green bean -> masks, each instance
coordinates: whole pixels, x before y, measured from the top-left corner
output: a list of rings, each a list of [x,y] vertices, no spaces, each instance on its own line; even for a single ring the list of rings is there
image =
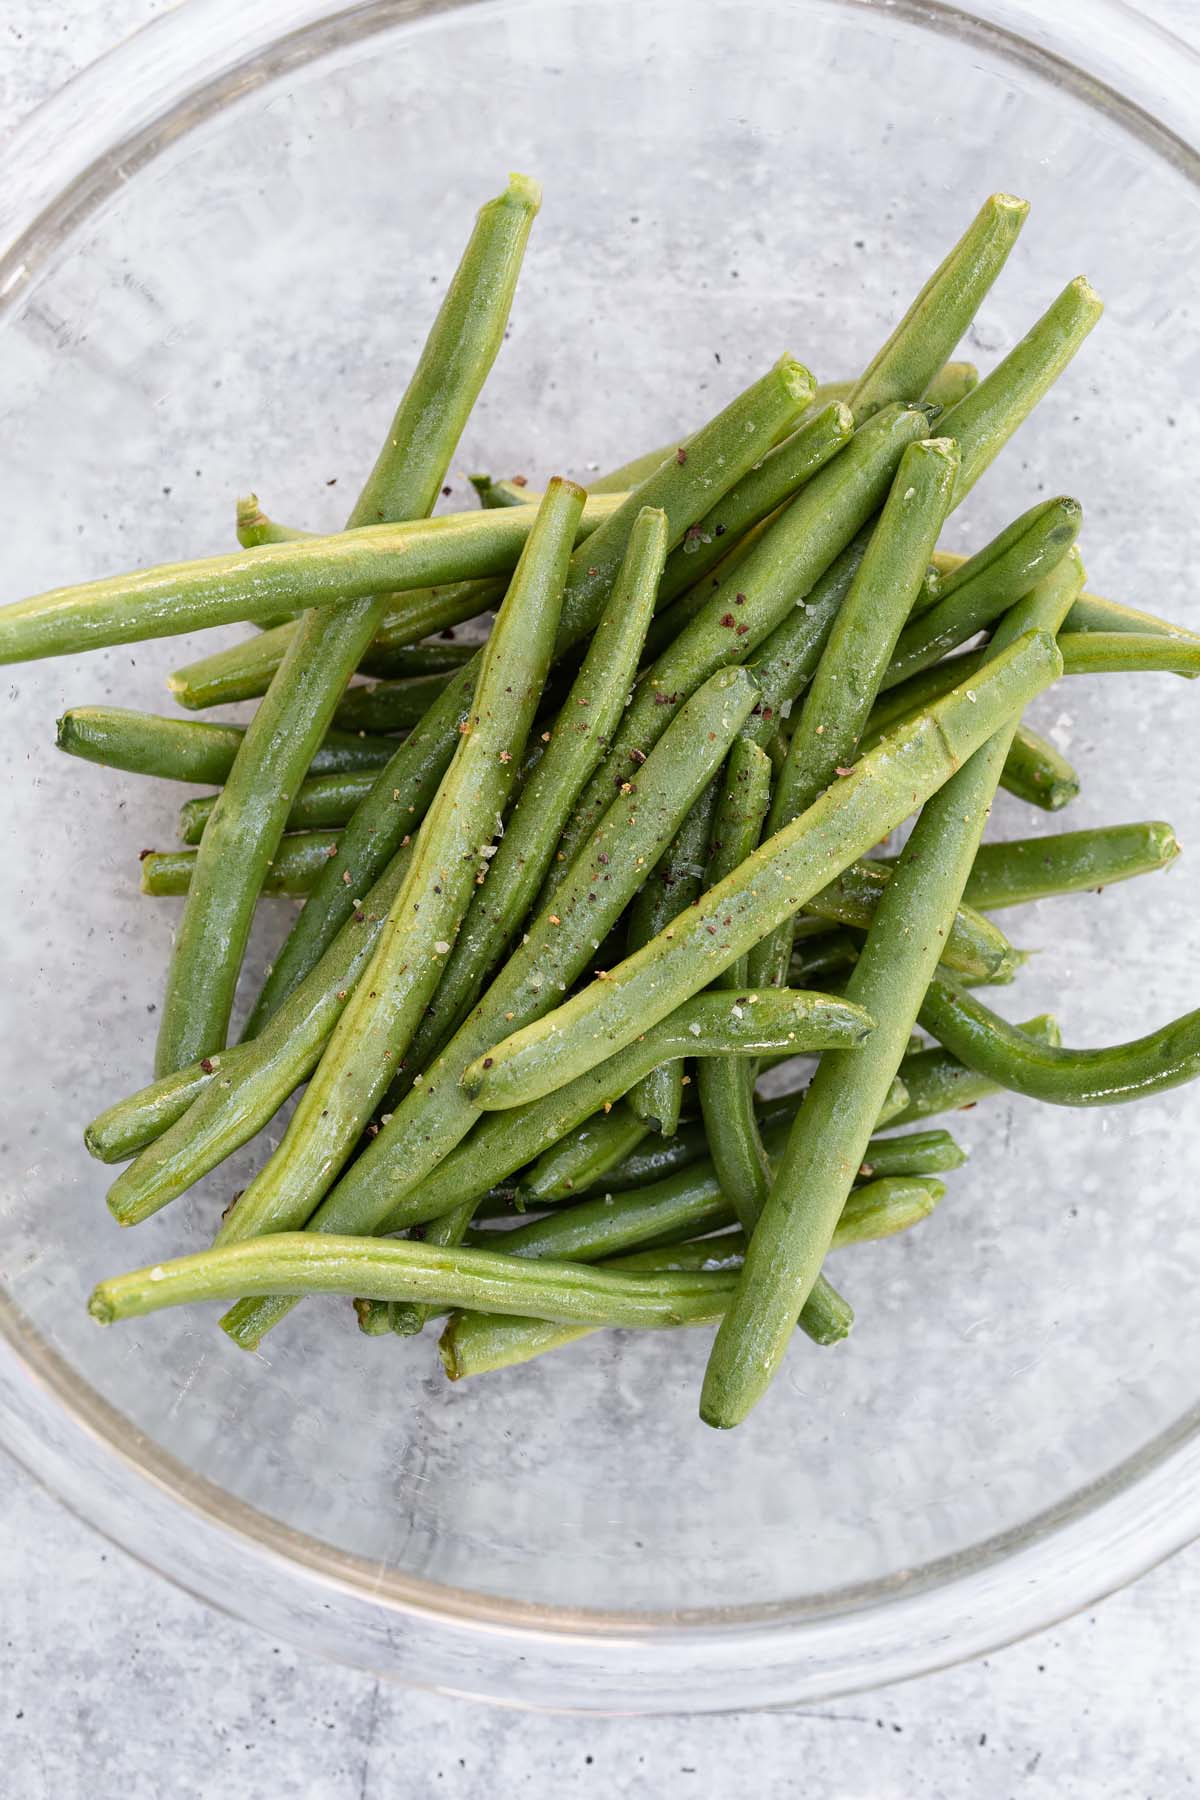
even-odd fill
[[[572,561],[555,652],[561,655],[594,630],[607,605],[634,523],[645,504],[667,513],[669,543],[677,542],[727,485],[733,485],[800,413],[811,390],[811,376],[787,355],[690,439],[685,462],[672,458],[623,500]],[[275,965],[262,1005],[267,1010],[308,970],[347,914],[347,893],[336,872],[331,870],[311,895]],[[367,883],[385,864],[402,836],[392,803],[393,792],[408,782],[407,744],[380,776],[376,791],[362,804],[345,837],[346,857],[359,883]],[[439,702],[415,735],[458,730],[457,710]],[[504,521],[520,515],[516,509],[483,515],[484,519]]]
[[[583,785],[601,757],[625,709],[667,550],[662,513],[648,509],[635,525],[608,604],[592,638],[586,658],[549,733],[549,742],[519,797],[483,886],[474,899],[439,986],[437,1009],[421,1023],[406,1059],[413,1070],[425,1069],[455,1033],[476,1002],[488,978],[527,915],[556,850],[563,825]]]
[[[1200,672],[1200,638],[1194,642],[1160,633],[1084,631],[1061,632],[1058,640],[1066,676],[1118,673],[1165,672],[1191,676]],[[1055,811],[1077,795],[1080,783],[1074,770],[1059,752],[1027,727],[1020,728],[1005,770],[1004,785],[1018,796]],[[897,719],[905,719],[955,684],[968,680],[982,664],[986,652],[969,652],[948,659],[898,685],[874,710],[864,743],[875,744]]]
[[[206,1061],[207,1067],[198,1063],[167,1076],[115,1103],[92,1120],[84,1130],[84,1141],[90,1155],[107,1164],[127,1160],[151,1144],[188,1109],[205,1089],[219,1079],[228,1079],[246,1057],[240,1045]]]
[[[958,504],[1062,373],[1100,317],[1103,305],[1084,277],[1072,280],[1026,335],[981,383],[939,420],[940,432],[958,441],[961,460],[954,505]]]
[[[734,1222],[733,1210],[710,1167],[703,1176],[692,1171],[639,1193],[622,1196],[617,1200],[580,1202],[550,1216],[499,1234],[494,1231],[472,1231],[466,1241],[471,1248],[503,1247],[504,1253],[529,1260],[547,1259],[587,1263],[605,1260],[635,1247],[649,1249],[675,1247]],[[838,1249],[896,1233],[933,1209],[932,1189],[940,1200],[944,1185],[937,1181],[883,1178],[856,1190],[848,1199],[832,1245]],[[912,1202],[925,1202],[922,1210],[916,1212]]]
[[[572,1205],[552,1216],[504,1233],[499,1239],[505,1253],[537,1260],[543,1257],[588,1262],[609,1258],[632,1245],[650,1246],[611,1263],[620,1267],[713,1267],[717,1258],[744,1253],[745,1237],[741,1232],[696,1243],[685,1241],[729,1223],[735,1213],[710,1165],[633,1194]],[[930,1132],[907,1139],[914,1147],[907,1157],[893,1154],[889,1160],[898,1165],[894,1177],[881,1167],[878,1178],[850,1194],[834,1235],[834,1248],[880,1239],[911,1227],[929,1214],[944,1194],[944,1185],[927,1177],[937,1169],[956,1167],[965,1159],[947,1132]],[[798,1319],[799,1326],[818,1343],[828,1343],[845,1337],[853,1313],[827,1281],[816,1285]],[[497,1232],[472,1230],[467,1235],[467,1246],[486,1249],[497,1244]],[[923,1180],[900,1179],[909,1172],[907,1164],[919,1165]],[[889,1140],[880,1140],[881,1160],[888,1160]]]
[[[1170,866],[1181,849],[1172,827],[1163,822],[1146,822],[1086,829],[1050,837],[1029,838],[981,845],[965,891],[974,903],[991,910],[1064,893],[1097,889]]]
[[[1017,797],[1048,811],[1059,811],[1079,794],[1079,779],[1073,767],[1051,743],[1027,727],[1023,727],[1015,737],[1003,770],[1003,786]]]
[[[550,483],[539,517],[485,650],[468,728],[422,826],[405,883],[394,900],[369,965],[341,1015],[277,1151],[255,1177],[222,1230],[221,1242],[252,1235],[281,1203],[310,1213],[333,1183],[395,1073],[438,982],[475,887],[486,875],[487,849],[496,834],[550,662],[583,489],[558,479]]]
[[[1100,595],[1085,591],[1077,599],[1064,625],[1064,632],[1071,635],[1092,631],[1161,636],[1185,642],[1200,643],[1200,635],[1152,614],[1129,607]],[[935,575],[954,573],[967,559],[959,554],[937,551],[931,561]],[[930,595],[931,602],[936,596],[936,588]]]
[[[372,670],[378,653],[383,664],[373,668],[376,673],[403,672],[388,666],[388,660],[421,638],[487,611],[503,599],[508,574],[424,589],[414,588],[397,594],[360,666]],[[251,494],[237,502],[237,537],[244,548],[254,548],[267,543],[297,542],[318,534],[271,520],[262,510],[257,495]],[[579,528],[580,539],[596,528],[606,514],[603,509],[586,509]],[[268,629],[295,623],[300,615],[294,608],[267,622],[256,620],[260,627],[268,622]],[[272,675],[292,634],[286,633],[276,640],[280,653],[270,669]],[[207,661],[220,674],[219,653]],[[248,648],[244,645],[231,647],[229,655]],[[230,692],[223,697],[230,700],[236,697]],[[531,522],[535,508],[527,516]]]
[[[976,386],[979,378],[976,365],[963,361],[951,361],[946,363],[934,376],[924,391],[897,395],[900,400],[913,401],[922,399],[941,408],[953,406]],[[680,444],[689,441],[678,439],[642,455],[588,484],[589,493],[596,495],[613,493],[634,485],[656,469],[666,458],[675,455]],[[808,412],[810,418],[836,403],[848,404],[858,383],[854,380],[838,380],[818,385]],[[472,482],[491,485],[489,477],[474,477]]]
[[[522,940],[456,1036],[421,1077],[311,1221],[313,1229],[371,1231],[379,1227],[390,1212],[466,1134],[480,1114],[459,1085],[462,1068],[509,1023],[538,1016],[581,973],[689,809],[719,769],[756,697],[756,685],[746,670],[736,669],[713,678],[684,707],[646,764],[635,795],[617,797],[557,897],[554,910],[545,910],[528,924]],[[226,1327],[238,1342],[252,1346],[289,1308],[283,1303],[233,1308]],[[304,1222],[296,1211],[278,1213],[271,1222],[281,1226]]]
[[[781,1049],[790,1054],[813,1052],[837,1045],[855,1047],[866,1040],[873,1026],[868,1014],[824,994],[777,989],[757,991],[743,989],[740,994],[719,992],[697,995],[658,1024],[573,1081],[535,1101],[484,1121],[388,1213],[385,1229],[394,1232],[463,1208],[469,1221],[475,1200],[596,1112],[626,1095],[650,1068],[682,1057],[736,1054],[754,1056]]]
[[[853,416],[845,405],[835,401],[774,448],[690,530],[669,559],[663,578],[660,604],[667,605],[708,575],[736,540],[787,501],[845,446],[854,432]]]
[[[965,232],[920,291],[906,314],[856,383],[849,401],[857,419],[865,418],[892,401],[922,395],[969,326],[991,286],[1002,268],[1027,216],[1029,203],[1002,192],[990,196]]]
[[[752,1230],[768,1188],[768,1162],[759,1132],[754,1103],[755,1070],[742,1058],[707,1058],[697,1065],[696,1078],[703,1122],[717,1174],[743,1229]],[[770,801],[771,763],[765,752],[745,736],[737,741],[726,764],[725,780],[712,837],[709,860],[710,885],[732,874],[758,846]],[[739,957],[713,984],[718,989],[736,989],[747,985],[747,957]]]
[[[896,1177],[917,1177],[949,1171],[962,1166],[968,1157],[949,1132],[941,1129],[926,1131],[869,1140],[858,1173],[859,1179],[869,1182]],[[846,1220],[844,1207],[839,1228]],[[850,1205],[855,1197],[852,1193],[846,1204]],[[833,1247],[838,1247],[836,1232]]]
[[[97,706],[71,708],[57,720],[57,747],[71,755],[112,768],[174,780],[199,783],[220,783],[228,776],[244,735],[242,727],[145,714],[120,707]],[[319,744],[308,767],[313,774],[329,774],[380,768],[395,750],[388,740],[332,731]]]
[[[587,1119],[544,1152],[522,1178],[519,1191],[522,1210],[545,1201],[568,1199],[596,1184],[612,1166],[622,1161],[648,1136],[648,1128],[623,1101]]]
[[[440,1343],[443,1360],[452,1379],[521,1361],[587,1334],[588,1328],[546,1327],[542,1322],[471,1312],[455,1313]],[[881,1179],[850,1194],[834,1235],[834,1249],[895,1236],[927,1218],[944,1196],[944,1184],[935,1180]],[[600,1266],[631,1270],[662,1271],[726,1267],[745,1253],[746,1237],[740,1230],[718,1236],[652,1247],[604,1260]],[[837,1340],[847,1334],[828,1335],[825,1304],[814,1308],[811,1296],[797,1322],[818,1344]],[[546,1253],[514,1247],[510,1252],[535,1258]],[[477,1233],[475,1238],[491,1242],[496,1233]],[[504,1233],[504,1244],[522,1233]],[[571,1260],[584,1260],[577,1249]],[[500,1351],[500,1361],[490,1360]]]
[[[223,1046],[258,891],[283,831],[292,795],[333,716],[343,689],[374,637],[390,601],[385,592],[306,612],[250,725],[201,842],[169,968],[156,1050],[156,1073],[163,1074]],[[464,425],[503,340],[526,243],[540,203],[540,189],[524,177],[512,176],[505,192],[482,209],[371,474],[349,518],[349,528],[430,514]]]
[[[390,757],[339,835],[339,854],[320,875],[287,940],[276,957],[250,1013],[244,1035],[256,1036],[307,976],[353,912],[356,897],[375,880],[405,839],[415,834],[455,754],[471,714],[479,666],[475,659],[463,668],[403,744]],[[369,819],[370,842],[359,823]]]
[[[587,1265],[529,1261],[483,1250],[440,1249],[424,1242],[285,1233],[241,1243],[223,1245],[101,1282],[88,1299],[89,1313],[102,1325],[172,1306],[247,1295],[299,1297],[319,1293],[449,1305],[598,1325],[655,1328],[715,1318],[733,1286],[733,1276],[712,1272],[643,1275],[597,1269]]]
[[[1078,1049],[1036,1042],[1005,1021],[954,982],[933,981],[920,1012],[921,1023],[956,1057],[999,1087],[1056,1105],[1081,1106],[1117,1104],[1156,1094],[1194,1079],[1200,1072],[1200,1008],[1183,1015],[1139,1039],[1100,1049]]]
[[[690,906],[707,884],[705,873],[710,833],[718,799],[718,783],[713,783],[685,819],[674,839],[631,903],[628,916],[627,949],[631,952],[650,940]],[[627,1101],[636,1116],[661,1136],[670,1137],[678,1127],[683,1097],[683,1062],[677,1058],[652,1069],[628,1091]]]
[[[662,655],[703,607],[713,592],[724,585],[737,591],[737,572],[774,519],[772,515],[759,525],[749,530],[731,543],[711,572],[658,612],[648,631],[643,659],[648,665]]]
[[[700,1417],[715,1428],[729,1428],[742,1422],[767,1389],[783,1357],[794,1317],[820,1272],[852,1178],[848,1172],[861,1165],[874,1118],[888,1085],[898,1072],[914,1022],[929,1024],[921,1007],[978,847],[1017,721],[1011,714],[939,791],[928,799],[877,906],[874,920],[846,986],[847,995],[870,1011],[878,1024],[856,1059],[834,1052],[821,1058],[748,1251],[737,1293],[714,1341],[702,1388]],[[990,664],[980,672],[980,686],[1026,628],[1055,634],[1084,583],[1082,566],[1073,550],[1010,611],[997,631]]]
[[[243,548],[257,548],[267,544],[298,541],[316,535],[305,530],[274,521],[263,512],[256,493],[237,498],[236,505],[236,535]]]
[[[506,574],[514,567],[532,527],[536,509],[529,507],[499,512],[454,514],[404,523],[361,527],[338,534],[269,544],[258,550],[157,567],[50,592],[0,608],[0,664],[32,660],[277,616],[281,608],[342,608],[345,603],[396,589],[426,589],[439,584]],[[603,496],[587,501],[580,537],[587,537],[621,510],[616,499]],[[421,636],[431,628],[421,621],[413,633]]]
[[[327,833],[306,833],[282,837],[262,883],[263,894],[302,895],[308,892],[318,871],[337,849]],[[195,849],[165,851],[143,851],[141,858],[141,892],[153,897],[187,895],[193,877],[198,853]]]
[[[586,789],[563,845],[569,855],[586,837],[596,817],[607,805],[614,787],[657,741],[676,706],[716,669],[747,660],[806,596],[883,500],[907,444],[927,434],[928,420],[920,408],[890,407],[858,431],[840,454],[809,482],[769,526],[739,569],[739,589],[731,605],[721,593],[710,595],[679,636],[654,663],[641,682],[610,751]]]
[[[295,633],[294,622],[289,622],[193,662],[167,675],[167,686],[178,705],[194,710],[235,703],[265,694]],[[391,610],[359,664],[362,671],[397,677],[408,677],[453,670],[469,659],[477,646],[455,644],[421,644],[409,640],[392,647],[384,631],[390,626],[408,631],[412,625],[398,626],[400,613]],[[424,630],[436,630],[488,609],[503,597],[504,582],[472,583],[472,611],[458,611],[452,618],[436,620]],[[440,594],[449,590],[430,590]]]
[[[346,824],[356,805],[375,783],[372,772],[359,770],[346,773],[308,777],[297,790],[286,822],[289,833],[318,829],[328,832]],[[206,794],[187,801],[180,809],[179,834],[184,844],[197,845],[219,796]]]
[[[635,1246],[666,1246],[732,1224],[737,1213],[712,1163],[704,1162],[638,1191],[578,1201],[547,1216],[503,1233],[498,1239],[507,1254],[534,1258],[546,1256],[575,1261],[593,1261]],[[903,1228],[885,1202],[906,1196],[909,1178],[924,1178],[962,1165],[966,1158],[948,1132],[938,1130],[892,1139],[872,1139],[861,1172],[870,1185],[857,1188],[848,1198],[834,1238],[834,1249]],[[472,1230],[465,1240],[473,1248],[497,1244],[495,1231]],[[773,1145],[776,1159],[783,1144]],[[889,1228],[877,1229],[884,1218]]]
[[[1016,730],[1001,778],[1001,785],[1020,799],[1050,811],[1059,810],[1078,795],[1080,783],[1074,768],[1050,743],[1022,722]],[[954,686],[968,682],[985,663],[986,650],[959,655],[911,677],[877,702],[862,740],[865,749],[875,748],[898,723],[907,723]],[[1060,634],[1060,654],[1069,641]],[[1064,653],[1064,673],[1068,672]]]
[[[853,582],[833,624],[792,735],[785,766],[774,787],[766,831],[770,836],[802,814],[853,763],[861,734],[924,574],[951,501],[959,466],[958,446],[950,439],[932,439],[910,445],[905,451]],[[781,983],[791,954],[792,927],[788,920],[751,954],[753,980],[764,986]]]
[[[1091,630],[1064,635],[1064,671],[1074,674],[1139,673],[1165,672],[1194,677],[1200,673],[1200,641],[1176,640],[1159,635]]]
[[[859,954],[859,940],[847,931],[835,929],[813,939],[800,939],[798,945],[794,944],[788,972],[788,984],[792,986],[812,985],[815,981],[825,986],[824,978],[841,973],[853,965]]]
[[[604,1176],[605,1191],[620,1193],[658,1181],[710,1156],[710,1148],[702,1121],[684,1123],[674,1139],[653,1141],[632,1154]],[[802,1094],[788,1093],[771,1100],[757,1103],[758,1128],[765,1144],[790,1127],[802,1099]],[[909,1104],[908,1088],[897,1078],[876,1122],[876,1130],[881,1131],[894,1122]]]
[[[360,1331],[367,1336],[383,1336],[391,1333],[392,1303],[371,1300],[355,1299],[354,1306]]]
[[[978,1101],[1000,1091],[999,1086],[969,1068],[940,1046],[908,1053],[900,1064],[900,1075],[907,1091],[906,1104],[894,1114],[891,1123],[897,1127],[912,1124],[947,1111],[972,1109]],[[1043,1014],[1026,1021],[1018,1028],[1023,1034],[1040,1042],[1057,1045],[1061,1040],[1058,1024],[1052,1015]]]
[[[907,447],[864,555],[834,624],[792,735],[787,764],[773,794],[767,830],[773,833],[807,809],[836,777],[840,767],[852,763],[861,732],[948,509],[958,469],[958,450],[952,440],[932,439]]]
[[[922,395],[917,397],[946,411],[953,407],[979,384],[979,373],[976,365],[967,361],[948,361],[934,377]]]
[[[1082,520],[1082,507],[1072,498],[1060,497],[1030,508],[943,583],[936,603],[901,632],[891,661],[879,685],[884,692],[934,663],[1002,615],[1062,559],[1077,538]]]
[[[452,675],[444,671],[384,681],[349,686],[334,710],[334,723],[343,729],[388,733],[406,733],[421,721],[452,680]]]
[[[407,879],[412,847],[403,847],[315,967],[256,1038],[155,1083],[118,1103],[89,1128],[89,1134],[102,1132],[104,1139],[127,1145],[117,1156],[143,1152],[109,1189],[108,1206],[120,1224],[136,1224],[170,1202],[254,1135],[314,1069],[350,993],[369,963],[391,905]]]
[[[1011,714],[1056,677],[1062,665],[1056,646],[1045,632],[1032,632],[991,662],[968,690],[957,690],[856,764],[854,771],[705,895],[689,917],[535,1023],[520,1029],[489,1051],[490,1067],[473,1062],[463,1075],[462,1090],[485,1109],[519,1104],[575,1077],[669,1013],[803,905],[834,874],[874,846],[942,784]]]
[[[965,903],[958,908],[943,945],[942,959],[946,967],[988,981],[1002,979],[1014,969],[1014,948],[993,923]],[[855,862],[809,901],[805,910],[833,923],[869,930],[889,876],[889,866],[874,862]]]
[[[491,1313],[453,1311],[437,1346],[445,1374],[452,1381],[517,1365],[590,1335],[594,1329]],[[730,1231],[718,1237],[657,1249],[639,1251],[601,1263],[601,1267],[647,1273],[737,1269],[744,1251],[744,1234]]]

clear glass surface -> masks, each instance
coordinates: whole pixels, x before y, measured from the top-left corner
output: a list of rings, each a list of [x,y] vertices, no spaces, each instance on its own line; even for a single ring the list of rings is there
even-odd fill
[[[838,1255],[833,1273],[858,1310],[850,1343],[824,1354],[798,1341],[769,1399],[736,1435],[706,1432],[695,1413],[708,1334],[601,1336],[502,1377],[448,1386],[430,1334],[415,1344],[363,1339],[343,1302],[308,1302],[251,1358],[232,1348],[205,1313],[168,1314],[100,1333],[83,1306],[100,1275],[201,1246],[279,1127],[135,1234],[116,1230],[79,1132],[95,1110],[148,1079],[159,995],[178,904],[139,897],[137,850],[170,842],[184,790],[71,762],[53,749],[53,719],[68,704],[106,701],[168,712],[165,673],[220,640],[197,636],[6,671],[0,881],[4,1183],[0,1198],[0,1435],[78,1510],[176,1580],[281,1635],[394,1676],[521,1704],[640,1709],[766,1705],[897,1677],[972,1653],[1084,1604],[1188,1539],[1200,1523],[1197,1445],[1200,1112],[1192,1088],[1117,1112],[1071,1113],[1000,1098],[952,1121],[972,1157],[938,1214],[911,1237]],[[105,60],[23,129],[0,173],[0,412],[6,520],[3,597],[230,544],[234,494],[254,486],[276,517],[336,529],[412,365],[475,208],[516,167],[546,186],[508,341],[455,460],[450,505],[466,504],[465,471],[587,474],[695,424],[787,348],[829,379],[858,369],[985,194],[1003,186],[1034,202],[1025,236],[962,351],[990,366],[1073,273],[1086,272],[1108,302],[1103,326],[948,532],[964,548],[1045,494],[1079,496],[1092,586],[1196,626],[1199,342],[1192,290],[1200,221],[1190,140],[1189,53],[1118,4],[1061,8],[1028,39],[1028,10],[771,0],[760,3],[377,5],[329,15],[305,0],[248,6],[195,0]],[[1075,1044],[1128,1038],[1196,1002],[1200,930],[1188,857],[1167,876],[1006,914],[1015,941],[1040,952],[1000,1003],[1013,1019],[1052,1007]],[[1160,816],[1200,843],[1194,689],[1163,676],[1064,683],[1034,721],[1081,766],[1082,797],[1055,819],[1000,801],[997,835]],[[288,903],[264,904],[255,969],[284,931]]]

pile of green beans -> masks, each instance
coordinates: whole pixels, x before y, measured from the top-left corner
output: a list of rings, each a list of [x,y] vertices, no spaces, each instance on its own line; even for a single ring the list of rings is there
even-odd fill
[[[344,1295],[363,1335],[394,1341],[443,1316],[440,1362],[451,1381],[520,1365],[606,1328],[716,1327],[699,1410],[710,1426],[739,1425],[787,1355],[843,1343],[855,1322],[833,1256],[911,1229],[933,1214],[968,1150],[937,1119],[1004,1092],[1077,1109],[1133,1101],[1200,1076],[1200,1009],[1113,1046],[1072,1050],[1049,1014],[1008,1024],[986,990],[1019,981],[1028,953],[994,915],[1168,870],[1181,849],[1170,823],[1130,820],[1056,832],[1051,819],[1087,782],[1022,715],[1060,676],[1200,675],[1200,634],[1088,590],[1080,550],[1085,507],[1067,491],[1037,500],[1016,473],[1010,523],[968,555],[937,547],[944,525],[1084,344],[1102,309],[1086,279],[1071,280],[992,370],[951,360],[1026,225],[1027,202],[992,194],[855,377],[822,382],[784,353],[707,420],[591,481],[472,478],[480,507],[431,517],[484,379],[504,345],[541,190],[520,174],[484,206],[344,532],[319,536],[239,501],[236,550],[57,589],[0,609],[0,663],[63,655],[245,621],[258,632],[166,672],[179,717],[81,703],[57,720],[58,748],[101,767],[205,786],[179,812],[180,847],[141,851],[142,892],[182,900],[153,1079],[85,1125],[86,1149],[115,1170],[106,1200],[116,1222],[135,1226],[190,1190],[300,1096],[274,1148],[217,1221],[213,1248],[99,1283],[88,1306],[102,1324],[193,1301],[227,1300],[226,1340],[251,1350],[308,1294]],[[300,903],[259,992],[238,991],[256,910]],[[982,840],[997,786],[1040,811],[1031,835]],[[236,703],[253,715],[192,717]]]

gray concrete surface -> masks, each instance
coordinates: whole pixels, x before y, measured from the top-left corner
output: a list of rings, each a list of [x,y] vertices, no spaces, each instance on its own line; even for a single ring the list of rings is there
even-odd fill
[[[385,1795],[475,1800],[491,1793],[575,1796],[756,1796],[764,1800],[810,1792],[838,1800],[1174,1800],[1193,1792],[1200,1758],[1200,1713],[1195,1706],[1200,1548],[1178,1557],[1085,1616],[977,1663],[890,1690],[782,1715],[603,1721],[517,1715],[382,1687],[361,1674],[315,1663],[200,1605],[111,1548],[7,1462],[0,1461],[0,1792],[22,1799],[181,1800],[225,1791],[245,1800],[314,1795],[324,1800],[378,1800]],[[0,20],[0,134],[86,63],[162,10],[162,0],[8,0]],[[1200,30],[1195,0],[1155,0],[1154,13],[1179,30]]]

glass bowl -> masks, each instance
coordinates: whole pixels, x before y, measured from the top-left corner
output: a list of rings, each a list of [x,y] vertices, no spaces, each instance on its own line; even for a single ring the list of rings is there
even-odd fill
[[[1193,291],[1200,222],[1191,134],[1196,60],[1123,5],[945,7],[816,0],[449,4],[193,0],[102,61],[22,128],[0,168],[0,399],[7,521],[4,597],[230,543],[234,494],[254,485],[277,517],[337,527],[409,370],[475,208],[515,166],[546,185],[507,346],[455,460],[450,505],[466,504],[464,470],[586,475],[696,422],[788,347],[828,378],[858,369],[986,192],[1005,187],[1033,200],[1027,232],[963,352],[990,365],[1070,276],[1085,270],[1109,302],[1101,330],[949,530],[965,546],[1047,492],[1080,496],[1092,585],[1197,625],[1200,336]],[[128,1238],[111,1223],[79,1129],[104,1103],[146,1080],[176,904],[138,897],[137,850],[171,840],[180,791],[67,760],[53,749],[53,719],[65,704],[107,701],[168,711],[163,679],[200,641],[137,646],[7,670],[0,902],[4,1011],[0,1432],[6,1445],[83,1516],[172,1579],[280,1637],[395,1678],[521,1705],[640,1710],[767,1706],[891,1680],[977,1653],[1095,1600],[1200,1529],[1198,1111],[1193,1089],[1111,1113],[1066,1114],[1003,1098],[953,1121],[973,1156],[937,1215],[909,1237],[840,1255],[836,1273],[858,1309],[853,1339],[831,1353],[798,1343],[766,1404],[734,1435],[707,1432],[695,1416],[706,1334],[600,1338],[494,1379],[449,1387],[429,1336],[411,1346],[359,1336],[344,1303],[308,1303],[251,1358],[190,1311],[98,1331],[83,1304],[98,1276],[202,1245],[262,1143]],[[1053,1005],[1073,1043],[1129,1037],[1196,1001],[1200,923],[1186,861],[1169,875],[1008,915],[1017,942],[1042,951],[1001,1003],[1016,1018]],[[1039,723],[1083,768],[1083,795],[1062,821],[1001,801],[996,829],[1008,834],[1159,815],[1200,840],[1194,689],[1166,677],[1068,682],[1039,706]],[[264,905],[258,965],[284,929],[287,904]]]

